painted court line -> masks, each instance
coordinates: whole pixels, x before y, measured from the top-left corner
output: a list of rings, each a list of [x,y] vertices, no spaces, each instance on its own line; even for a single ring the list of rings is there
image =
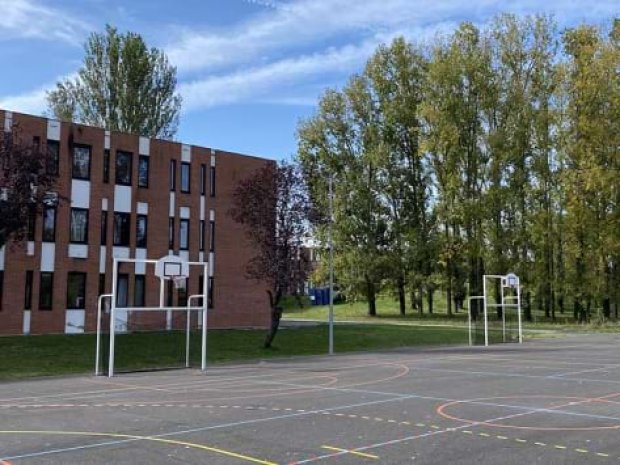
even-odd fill
[[[376,460],[379,459],[379,456],[372,454],[365,453],[347,449],[330,446],[326,445],[322,445],[321,448],[328,450],[330,450],[340,452],[351,454],[357,456]]]

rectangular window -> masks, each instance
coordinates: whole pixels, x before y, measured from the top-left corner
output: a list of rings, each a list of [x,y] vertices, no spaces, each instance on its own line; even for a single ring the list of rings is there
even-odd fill
[[[110,160],[110,152],[109,148],[104,150],[103,161],[103,182],[105,183],[109,183]]]
[[[32,207],[29,211],[28,221],[27,226],[27,240],[30,241],[34,241],[35,239],[36,225],[36,208]]]
[[[28,270],[26,273],[25,285],[24,306],[24,310],[31,310],[32,304],[33,277],[33,271]]]
[[[124,213],[114,212],[113,245],[116,246],[129,246],[130,238],[130,213]]]
[[[175,223],[174,218],[169,218],[169,249],[174,249],[174,233]]]
[[[200,187],[200,191],[201,195],[206,195],[206,165],[201,163]]]
[[[136,223],[136,247],[141,248],[147,248],[147,215],[138,215]]]
[[[106,211],[102,211],[101,214],[101,240],[100,244],[102,245],[106,245],[107,243],[107,232],[108,212]]]
[[[103,273],[99,274],[98,294],[99,296],[106,293],[105,290],[106,279],[106,275]]]
[[[80,208],[71,208],[70,225],[70,242],[73,243],[86,244],[88,241],[88,210]]]
[[[189,219],[180,219],[179,242],[179,246],[180,250],[189,250]]]
[[[168,279],[167,284],[167,291],[166,304],[169,308],[173,306],[173,281]]]
[[[199,250],[204,252],[205,248],[205,222],[204,220],[200,220],[199,237]]]
[[[170,191],[175,191],[176,189],[176,161],[174,160],[170,160],[169,173],[169,185]]]
[[[215,167],[213,166],[211,167],[210,168],[210,197],[214,197],[216,193],[216,186],[215,182],[216,176]]]
[[[209,281],[208,288],[208,308],[213,310],[214,306],[214,278],[209,276],[208,281]]]
[[[58,141],[47,140],[47,145],[46,173],[49,175],[58,175],[59,171],[59,161],[60,145]]]
[[[188,193],[190,192],[190,163],[183,162],[185,163],[181,163],[181,192]]]
[[[47,242],[55,242],[56,218],[56,208],[51,206],[45,206],[43,209],[43,222],[42,241]]]
[[[86,273],[78,272],[69,272],[67,280],[67,309],[81,309],[85,308],[86,282]]]
[[[136,275],[134,283],[134,306],[141,307],[145,306],[145,275]]]
[[[131,185],[132,169],[132,154],[128,152],[117,151],[116,156],[115,172],[116,180],[116,184],[123,185]]]
[[[39,300],[39,310],[52,310],[53,294],[53,272],[41,272],[40,275]]]
[[[90,180],[90,168],[91,148],[88,146],[79,145],[75,145],[73,149],[72,168],[72,177],[76,179]]]
[[[210,252],[214,252],[215,244],[215,221],[210,221],[209,224],[209,250]]]
[[[129,300],[128,299],[128,292],[129,278],[128,274],[119,274],[117,280],[117,307],[126,308],[128,305]]]
[[[138,175],[138,186],[140,187],[147,188],[149,184],[149,156],[139,156]]]
[[[188,280],[186,277],[184,287],[178,288],[177,291],[177,304],[179,307],[183,307],[187,306],[188,294]]]

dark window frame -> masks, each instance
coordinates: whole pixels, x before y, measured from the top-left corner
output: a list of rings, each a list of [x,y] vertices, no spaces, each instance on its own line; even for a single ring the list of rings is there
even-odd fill
[[[181,176],[180,183],[180,191],[183,193],[191,193],[191,163],[187,162],[181,162],[180,178]],[[187,185],[185,189],[184,182],[185,180]]]
[[[66,306],[67,309],[86,309],[86,299],[87,277],[87,273],[83,272],[67,272],[67,292],[66,299],[67,297]],[[78,291],[76,298],[82,297],[82,304],[73,304],[70,300],[70,292],[71,278],[74,277],[81,277],[82,279],[81,288],[82,294]]]
[[[98,290],[98,294],[99,296],[106,293],[105,291],[106,279],[106,274],[104,273],[100,273],[99,275]]]
[[[103,246],[107,245],[107,240],[108,218],[108,211],[106,210],[102,210],[101,215],[100,239],[100,245],[104,245]]]
[[[52,310],[53,306],[54,282],[54,272],[40,272],[39,277],[39,310]],[[49,279],[48,285],[44,286],[44,277]],[[49,289],[49,297],[44,293]],[[49,299],[49,304],[47,303]]]
[[[42,224],[42,242],[52,242],[52,243],[56,241],[57,211],[57,207],[50,205],[46,205],[43,207],[42,214],[43,219]],[[51,237],[46,232],[46,213],[49,211],[53,212],[53,227]]]
[[[132,186],[133,164],[133,154],[134,153],[122,150],[117,150],[115,158],[115,185]],[[127,180],[119,179],[119,164],[119,160],[121,156],[128,158]]]
[[[215,221],[210,219],[209,224],[209,252],[214,252],[215,250]]]
[[[168,241],[169,246],[168,246],[170,250],[174,250],[175,234],[175,221],[174,217],[169,217],[169,226],[168,224],[169,232],[169,243]]]
[[[104,149],[103,160],[103,183],[109,184],[110,174],[110,149]]]
[[[169,167],[169,190],[172,192],[176,191],[176,160],[170,160]]]
[[[214,307],[214,277],[209,277],[208,279],[208,283],[207,308],[209,309],[213,309]]]
[[[179,250],[189,250],[190,240],[190,224],[191,224],[189,219],[184,218],[179,220]],[[183,228],[183,224],[187,225],[185,229],[186,230],[185,247],[183,244],[183,233],[182,235]]]
[[[146,282],[145,275],[134,275],[134,286],[133,301],[134,301],[133,305],[136,307],[144,307],[146,304]],[[139,296],[138,289],[138,282],[141,282],[142,284],[141,294]],[[139,301],[138,297],[142,297]]]
[[[199,251],[205,251],[205,242],[206,224],[205,220],[200,220],[199,231]]]
[[[89,209],[82,208],[72,207],[69,213],[70,220],[69,231],[69,240],[71,244],[88,244],[89,228]],[[74,210],[76,212],[85,213],[86,219],[86,224],[84,234],[84,238],[81,240],[73,240],[72,234],[73,230],[72,226],[73,218],[73,214]]]
[[[46,173],[49,175],[55,176],[59,174],[60,148],[60,142],[53,140],[47,140],[47,146]],[[55,150],[51,149],[55,146]]]
[[[36,238],[36,231],[37,213],[36,209],[33,205],[29,210],[28,220],[27,225],[27,240],[33,242]]]
[[[209,180],[210,188],[210,197],[215,197],[216,193],[216,175],[215,166],[211,166],[210,169],[210,176]]]
[[[206,164],[201,164],[200,167],[201,167],[200,182],[200,194],[202,195],[206,195],[206,186],[207,182],[206,177]]]
[[[139,214],[136,218],[136,248],[147,248],[148,234],[148,216],[143,214]],[[140,239],[139,230],[139,225],[142,220],[145,224],[144,231],[144,237]]]
[[[34,272],[31,270],[27,270],[26,273],[25,283],[24,290],[24,310],[31,310],[32,308],[33,283],[34,279]]]
[[[139,155],[138,164],[138,188],[149,188],[150,166],[150,157],[143,155]],[[144,162],[146,163],[146,182],[142,182],[143,180],[142,175],[141,177],[142,172],[141,167]]]
[[[72,162],[71,165],[71,175],[72,179],[86,180],[90,180],[91,176],[92,154],[92,148],[90,145],[82,144],[74,144],[72,148],[71,157]],[[75,172],[75,157],[76,149],[88,149],[88,163],[87,174],[85,177],[81,176],[77,176]]]
[[[119,273],[117,277],[116,289],[117,291],[116,300],[116,306],[122,308],[129,307],[129,273]],[[120,287],[120,280],[125,280],[127,284],[126,297],[126,302],[122,303],[120,300],[121,294],[119,291]]]
[[[113,237],[113,246],[122,247],[129,247],[131,239],[131,214],[123,212],[114,212]],[[126,227],[127,228],[124,234],[121,230],[120,236],[121,236],[119,241],[117,241],[117,236],[116,232],[117,224],[117,218],[122,218],[127,218]]]

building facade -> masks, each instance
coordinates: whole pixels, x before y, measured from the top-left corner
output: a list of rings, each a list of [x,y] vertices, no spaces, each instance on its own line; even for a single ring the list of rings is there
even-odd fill
[[[18,131],[15,137],[45,146],[50,154],[50,169],[58,172],[58,181],[41,214],[31,219],[26,239],[19,243],[7,243],[0,253],[0,335],[93,332],[96,327],[97,300],[99,295],[111,292],[113,257],[157,259],[171,253],[193,261],[209,261],[209,279],[211,284],[209,322],[210,327],[263,327],[269,324],[269,309],[264,286],[245,278],[245,265],[254,254],[244,235],[243,229],[228,216],[234,189],[239,181],[272,161],[213,149],[107,131],[102,129],[0,110],[0,127],[7,133]],[[158,306],[160,282],[143,264],[121,264],[117,285],[119,306]],[[202,277],[194,273],[188,280],[186,292],[176,290],[171,284],[166,288],[168,305],[182,305],[187,294],[198,294]]]

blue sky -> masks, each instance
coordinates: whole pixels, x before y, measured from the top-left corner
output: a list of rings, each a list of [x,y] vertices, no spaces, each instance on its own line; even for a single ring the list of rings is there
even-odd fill
[[[450,30],[464,19],[481,25],[500,12],[553,14],[561,28],[584,22],[604,25],[620,13],[617,0],[348,0],[181,0],[174,3],[162,0],[0,0],[0,108],[37,114],[45,112],[45,90],[50,89],[58,79],[76,72],[83,55],[82,45],[89,32],[102,29],[106,23],[142,34],[150,45],[163,48],[178,69],[179,89],[184,99],[184,108],[177,138],[185,142],[274,158],[285,158],[295,153],[295,131],[299,120],[312,114],[318,98],[326,87],[341,87],[351,74],[360,70],[376,46],[398,35],[420,41]]]

